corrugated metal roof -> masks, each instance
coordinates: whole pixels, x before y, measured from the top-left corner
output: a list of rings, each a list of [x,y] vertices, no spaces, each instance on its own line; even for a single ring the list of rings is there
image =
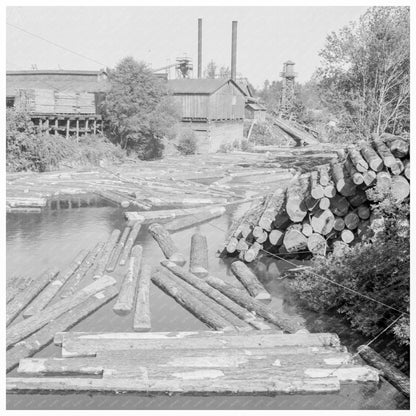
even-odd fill
[[[223,86],[229,82],[233,83],[244,95],[245,93],[238,84],[233,81],[229,79],[177,79],[173,80],[168,80],[168,86],[173,94],[212,94]]]

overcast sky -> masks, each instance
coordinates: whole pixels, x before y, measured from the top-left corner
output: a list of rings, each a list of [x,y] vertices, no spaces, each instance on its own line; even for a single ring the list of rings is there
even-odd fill
[[[7,12],[7,22],[92,59],[92,61],[64,50],[11,26],[7,26],[7,69],[30,69],[33,63],[40,69],[98,69],[104,66],[114,67],[120,59],[129,55],[146,62],[156,69],[174,62],[176,57],[186,55],[192,58],[196,75],[197,53],[197,18],[203,18],[203,68],[212,59],[220,66],[230,66],[231,34],[231,20],[238,20],[237,74],[248,78],[255,87],[262,86],[265,79],[277,80],[284,61],[289,59],[295,61],[300,83],[307,81],[321,61],[317,53],[324,46],[326,35],[359,18],[365,11],[364,7],[127,7],[8,7]]]

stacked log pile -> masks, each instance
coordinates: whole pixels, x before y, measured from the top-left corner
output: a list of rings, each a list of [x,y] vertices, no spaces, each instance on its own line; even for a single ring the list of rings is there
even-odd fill
[[[297,174],[286,189],[278,189],[255,204],[233,225],[225,243],[225,252],[229,254],[238,254],[239,259],[248,262],[254,261],[263,249],[269,252],[282,254],[307,252],[323,255],[329,250],[336,250],[351,244],[371,238],[382,225],[382,221],[371,212],[371,205],[389,195],[396,202],[405,201],[410,195],[410,183],[409,140],[385,133],[367,143],[347,148],[343,158],[321,166],[309,173]]]

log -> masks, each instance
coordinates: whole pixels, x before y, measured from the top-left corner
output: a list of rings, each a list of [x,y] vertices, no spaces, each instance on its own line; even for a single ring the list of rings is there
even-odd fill
[[[123,266],[124,265],[126,264],[128,258],[129,258],[131,250],[134,245],[141,228],[141,223],[142,222],[139,221],[135,222],[132,228],[126,243],[121,254],[119,265]]]
[[[308,211],[312,212],[317,209],[319,208],[319,200],[314,199],[311,195],[306,196],[304,203]]]
[[[346,159],[344,165],[353,181],[355,185],[359,185],[363,183],[364,179],[362,173],[358,171],[354,165],[350,160],[351,159]]]
[[[410,185],[408,181],[405,177],[400,175],[397,175],[392,177],[391,190],[391,194],[393,198],[396,202],[398,202],[402,201],[409,196],[410,192]]]
[[[260,226],[258,225],[253,228],[252,233],[253,237],[256,238],[262,237],[264,232],[263,228]]]
[[[203,293],[227,309],[240,319],[257,329],[270,329],[270,326],[266,325],[262,320],[258,318],[253,314],[242,307],[213,287],[208,284],[204,281],[198,278],[191,273],[169,261],[162,261],[161,264],[177,276]]]
[[[351,146],[348,150],[348,154],[350,158],[351,161],[355,167],[357,171],[363,173],[367,171],[369,167],[367,162],[364,160],[362,156],[358,150],[352,147]]]
[[[389,168],[393,165],[395,164],[396,160],[394,156],[390,151],[389,149],[382,140],[374,140],[374,145],[376,149],[378,154],[382,159],[385,166]]]
[[[28,276],[23,276],[11,279],[10,280],[7,284],[6,291],[6,302],[7,304],[17,296],[20,292],[24,292],[29,285],[31,284],[32,280],[33,279]]]
[[[329,170],[329,166],[327,165],[319,168],[318,173],[319,171],[319,184],[325,187],[330,184]]]
[[[353,233],[352,231],[348,229],[344,229],[341,233],[341,237],[342,241],[346,243],[347,244],[351,243],[354,239],[355,238]]]
[[[176,219],[166,224],[165,227],[169,232],[175,232],[207,222],[208,222],[223,215],[226,211],[225,207],[219,207],[203,213],[191,215],[186,217]]]
[[[120,235],[120,230],[116,229],[111,233],[110,237],[101,253],[99,258],[97,259],[96,266],[94,270],[93,278],[95,279],[99,278],[103,276],[106,269],[107,264],[114,248]]]
[[[315,233],[326,235],[330,233],[333,229],[335,219],[333,214],[331,210],[327,209],[328,210],[320,210],[314,213],[310,220],[311,225]]]
[[[377,180],[376,187],[377,189],[382,192],[389,192],[389,191],[391,187],[391,176],[388,172],[384,171],[377,173],[377,175],[376,182]]]
[[[331,199],[330,204],[330,209],[335,215],[343,217],[344,216],[348,213],[349,209],[349,204],[348,200],[344,197],[340,195],[337,194],[334,198]]]
[[[309,182],[307,177],[300,177],[293,180],[289,186],[288,185],[286,196],[286,212],[290,219],[294,222],[301,222],[306,215],[307,209],[304,202],[309,186]]]
[[[226,249],[227,253],[232,254],[236,251],[238,244],[239,240],[237,238],[233,237],[231,237],[227,245],[226,244]]]
[[[318,181],[318,172],[316,171],[312,171],[310,177],[310,192],[311,196],[315,199],[320,199],[324,197],[324,190],[322,186]]]
[[[370,347],[366,345],[360,345],[357,350],[361,357],[372,366],[380,371],[380,375],[388,381],[402,393],[407,397],[410,397],[410,379],[403,373],[392,365],[379,354]]]
[[[306,237],[310,237],[313,233],[313,229],[311,225],[309,225],[311,224],[306,222],[302,224],[302,232]]]
[[[334,223],[334,230],[338,231],[342,231],[345,227],[345,223],[343,218],[341,217],[336,217]]]
[[[150,287],[150,283],[152,271],[152,267],[146,263],[142,268],[138,282],[137,289],[136,304],[134,318],[133,323],[133,327],[134,331],[142,332],[151,331],[150,299],[149,294]]]
[[[337,190],[341,195],[346,196],[350,196],[354,194],[356,190],[356,186],[350,177],[347,177],[346,172],[344,169],[343,164],[339,163],[334,163],[330,166],[332,166],[332,173],[335,185]]]
[[[361,190],[359,190],[356,194],[348,198],[347,204],[348,202],[352,205],[351,206],[355,208],[367,202],[367,196],[365,191]],[[344,215],[348,212],[346,212],[342,215]]]
[[[204,277],[208,275],[208,247],[207,240],[206,236],[196,233],[192,235],[191,241],[190,262],[190,266],[189,271],[199,277]]]
[[[334,184],[330,183],[324,188],[324,196],[330,199],[334,197],[335,196],[337,192],[335,187]]]
[[[129,262],[128,270],[122,283],[117,301],[113,307],[114,312],[119,315],[125,315],[131,312],[133,306],[137,283],[138,277],[140,270],[142,258],[142,254],[143,250],[141,245],[137,245],[132,248],[131,256]]]
[[[262,231],[264,232],[257,238],[256,239],[256,243],[261,244],[265,243],[267,241],[268,237],[268,233],[266,231]]]
[[[152,236],[158,244],[166,258],[172,261],[181,266],[186,263],[186,259],[180,251],[174,242],[169,233],[163,226],[157,223],[154,223],[149,226],[149,231]]]
[[[366,161],[367,161],[369,168],[376,172],[380,172],[383,169],[384,165],[383,161],[380,157],[371,146],[364,144],[361,147],[361,153]]]
[[[267,231],[271,231],[273,222],[277,214],[281,211],[284,206],[285,200],[285,191],[279,187],[272,195],[272,196],[266,205],[264,210],[258,222],[258,226],[262,228],[263,230]]]
[[[408,159],[404,161],[404,168],[405,166],[404,172],[405,176],[409,181],[410,179],[410,160]]]
[[[247,290],[250,295],[255,299],[265,301],[271,301],[271,296],[269,292],[265,288],[254,273],[241,261],[236,261],[231,264],[231,270],[236,277],[237,277]]]
[[[307,240],[307,244],[308,250],[312,253],[316,255],[326,255],[327,245],[325,238],[322,235],[317,233],[314,233],[309,236]]]
[[[324,197],[319,200],[319,206],[320,210],[325,210],[329,209],[330,205],[330,199],[326,197]]]
[[[358,215],[354,212],[349,212],[344,218],[346,228],[347,228],[350,230],[355,230],[358,226],[360,222],[360,219]]]
[[[62,345],[62,357],[78,357],[97,356],[103,353],[108,354],[113,354],[118,351],[130,351],[133,355],[146,357],[145,351],[165,351],[194,349],[221,349],[240,348],[244,349],[253,348],[278,348],[280,354],[313,353],[325,354],[329,352],[343,352],[338,335],[327,333],[310,333],[299,332],[295,334],[284,334],[279,330],[263,331],[252,330],[244,333],[228,331],[156,332],[139,333],[131,332],[124,333],[120,332],[109,333],[91,332],[69,332],[56,334],[54,341],[56,345]],[[257,302],[263,307],[267,308],[263,303]],[[255,301],[248,296],[251,301]]]
[[[365,241],[366,240],[372,236],[372,231],[370,225],[370,221],[368,220],[364,220],[366,221],[361,221],[357,229],[357,236],[361,241]]]
[[[145,379],[143,373],[141,378],[135,379],[133,383],[131,378],[119,378],[107,379],[47,377],[43,378],[35,377],[8,377],[6,384],[6,393],[31,393],[54,392],[58,393],[63,391],[67,393],[92,392],[120,394],[121,393],[140,393],[148,396],[177,394],[184,395],[250,395],[312,393],[328,393],[339,392],[340,385],[337,377],[316,378],[316,379],[305,378],[289,380],[284,377],[254,378],[250,377],[248,383],[244,376],[242,380],[233,378],[229,379],[215,378],[223,375],[222,371],[211,371],[204,373],[200,371],[192,373],[177,373],[178,377],[173,380],[156,379]]]
[[[101,242],[96,245],[93,250],[91,250],[74,274],[68,279],[61,292],[60,295],[61,298],[65,298],[75,293],[79,285],[82,280],[91,269],[93,264],[100,253],[103,249],[105,244]]]
[[[17,344],[6,352],[6,371],[9,372],[19,364],[20,359],[32,356],[44,348],[52,342],[56,333],[68,330],[100,308],[102,306],[112,300],[119,293],[115,287],[109,287],[103,291],[95,294],[89,300],[85,301],[57,318],[54,319],[37,332]]]
[[[400,159],[396,159],[395,163],[390,167],[390,170],[393,175],[397,175],[401,174],[404,170],[405,168],[403,163]]]
[[[33,316],[8,328],[6,332],[7,341],[6,343],[7,347],[11,346],[40,329],[54,319],[67,312],[97,293],[116,283],[115,279],[109,276],[104,276],[82,289],[72,296],[68,298],[60,300],[52,305],[47,307],[41,311],[35,316]]]
[[[364,204],[360,206],[359,206],[357,210],[357,214],[359,218],[365,220],[369,219],[371,213],[370,210],[369,206]]]
[[[66,282],[72,276],[82,263],[88,254],[88,250],[81,250],[75,258],[66,269],[59,273],[57,277],[48,285],[44,288],[41,292],[23,312],[23,317],[26,318],[37,314],[48,305]]]
[[[269,240],[270,243],[274,246],[280,246],[283,242],[284,233],[280,230],[275,229],[270,232],[268,236]]]
[[[6,326],[9,326],[24,309],[32,302],[53,279],[58,275],[59,271],[55,269],[44,271],[38,278],[32,280],[29,286],[23,291],[19,293],[15,296],[13,300],[8,303],[6,309]]]
[[[410,144],[408,140],[404,140],[401,136],[395,136],[391,134],[387,133],[383,133],[379,138],[384,141],[391,152],[395,156],[399,158],[403,158],[408,155],[409,151]]]
[[[249,246],[245,238],[240,238],[237,245],[236,250],[240,252],[248,250]]]
[[[144,202],[149,204],[153,207],[171,207],[175,208],[182,207],[189,207],[206,206],[206,205],[223,203],[227,202],[225,198],[220,198],[212,199],[214,198],[190,197],[178,197],[170,196],[166,198],[149,197],[144,198]]]
[[[285,249],[286,249],[288,253],[301,251],[306,249],[307,245],[307,239],[305,235],[300,231],[289,227],[286,231],[283,240],[283,245]]]
[[[167,294],[174,298],[177,303],[178,303],[190,312],[198,319],[214,330],[232,331],[234,328],[232,324],[208,307],[198,299],[183,285],[174,280],[167,270],[156,269],[153,273],[151,278],[152,282]]]
[[[121,236],[113,251],[109,260],[106,268],[107,272],[113,272],[115,269],[118,263],[119,258],[122,252],[131,229],[130,227],[125,227]]]
[[[248,262],[249,263],[255,260],[257,257],[260,251],[263,247],[263,245],[259,243],[257,241],[253,243],[245,253],[244,256],[244,261]]]
[[[208,284],[215,288],[247,310],[252,312],[277,326],[283,330],[290,333],[294,333],[300,330],[304,330],[303,326],[293,317],[291,317],[283,313],[278,313],[266,305],[264,303],[253,298],[249,295],[222,280],[210,275],[205,279]]]

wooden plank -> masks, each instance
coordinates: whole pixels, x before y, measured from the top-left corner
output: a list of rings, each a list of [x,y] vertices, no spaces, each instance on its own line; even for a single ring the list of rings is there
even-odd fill
[[[6,342],[7,347],[10,347],[26,337],[30,335],[49,323],[52,320],[67,312],[93,295],[116,283],[115,279],[109,276],[103,276],[103,277],[85,287],[69,298],[63,299],[45,308],[36,315],[31,317],[8,328],[6,332],[7,341]]]
[[[55,335],[55,343],[62,343],[62,357],[91,356],[95,355],[99,352],[122,350],[144,350],[173,349],[252,348],[260,347],[267,348],[280,348],[284,351],[295,353],[297,347],[312,348],[312,351],[319,351],[323,348],[337,349],[343,351],[337,334],[319,333],[310,334],[308,333],[284,334],[280,331],[256,331],[236,332],[219,330],[218,331],[182,332],[146,332],[140,333],[136,332],[122,333],[83,333],[71,332]]]
[[[58,275],[50,284],[45,287],[42,291],[23,312],[23,317],[27,318],[37,314],[49,304],[62,287],[67,281],[75,272],[79,267],[88,254],[88,250],[81,250],[70,264],[61,272]]]
[[[140,275],[138,284],[137,288],[136,305],[133,323],[133,329],[140,332],[151,331],[150,299],[149,294],[152,269],[151,265],[145,264],[142,268]]]
[[[122,284],[119,295],[117,301],[113,307],[114,312],[120,315],[125,315],[132,311],[133,306],[134,298],[136,290],[137,281],[140,270],[142,258],[142,253],[143,249],[139,244],[133,247],[129,263],[129,267]]]
[[[118,378],[110,379],[68,378],[53,377],[49,378],[31,378],[7,377],[6,382],[6,392],[11,393],[35,393],[48,392],[63,393],[84,392],[129,393],[140,393],[144,395],[170,395],[174,394],[185,395],[217,394],[221,395],[247,395],[311,393],[334,393],[340,390],[339,380],[335,377],[330,377],[322,379],[299,379],[291,380],[274,377],[270,379],[258,378],[252,378],[248,380],[221,380],[222,373],[212,372],[194,372],[194,374],[178,374],[179,379],[166,381],[162,380],[155,380],[135,379],[136,380]]]
[[[161,264],[177,276],[196,288],[215,301],[226,308],[242,320],[253,326],[255,329],[270,329],[272,328],[261,319],[257,318],[256,316],[239,305],[216,289],[186,270],[169,261],[162,261]]]
[[[58,275],[59,271],[55,269],[51,269],[53,270],[48,270],[41,274],[38,278],[34,279],[31,283],[26,289],[15,296],[11,302],[7,304],[6,313],[6,324],[7,326],[18,316],[20,312],[24,310],[49,283]]]
[[[52,342],[56,333],[68,330],[87,317],[114,298],[118,292],[115,287],[110,287],[102,291],[97,293],[90,298],[66,313],[51,321],[45,326],[37,332],[17,344],[6,352],[6,371],[9,372],[19,364],[19,359],[32,356]]]

